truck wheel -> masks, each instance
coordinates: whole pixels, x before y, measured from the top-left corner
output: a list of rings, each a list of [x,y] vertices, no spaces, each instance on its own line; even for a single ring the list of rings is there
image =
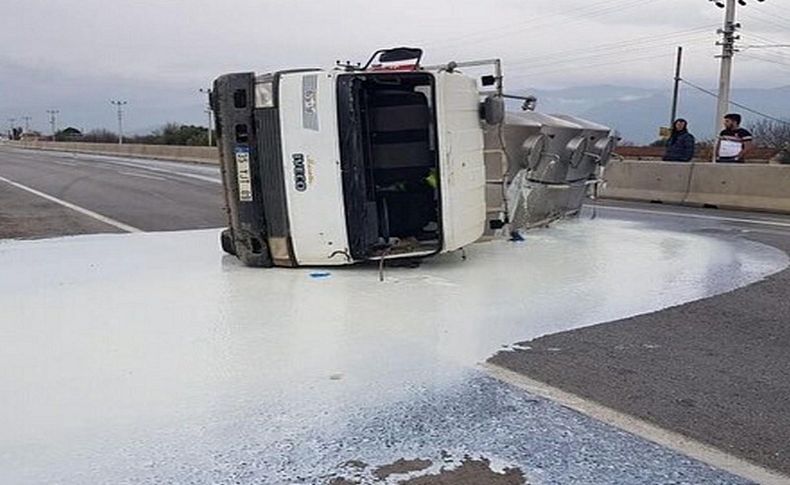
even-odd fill
[[[226,229],[221,232],[220,239],[221,246],[223,250],[227,253],[235,256],[237,254],[231,232],[229,229]]]
[[[273,263],[266,242],[253,236],[250,236],[246,239],[237,239],[234,245],[237,250],[236,253],[239,258],[245,265],[253,267],[272,267]]]

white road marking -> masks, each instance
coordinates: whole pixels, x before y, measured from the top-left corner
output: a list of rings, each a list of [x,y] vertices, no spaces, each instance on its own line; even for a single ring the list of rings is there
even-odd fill
[[[496,379],[536,395],[540,396],[595,419],[695,459],[762,485],[787,485],[790,481],[790,477],[727,453],[721,450],[674,432],[666,430],[640,419],[623,413],[504,368],[490,363],[486,363],[481,366],[490,375]]]
[[[80,164],[75,162],[60,161],[56,160],[52,160],[52,162],[61,165],[69,166],[71,167],[80,166]]]
[[[11,180],[4,177],[0,176],[0,181],[5,182],[13,186],[65,207],[109,225],[130,233],[134,233],[145,232],[140,229],[124,223],[90,210],[76,205],[32,188]]]
[[[660,215],[684,218],[689,218],[729,222],[734,222],[766,225],[790,228],[790,222],[786,222],[768,219],[752,219],[710,215],[704,215],[687,213],[670,211],[661,211],[645,209],[619,207],[589,204],[585,204],[585,207],[599,209],[618,211]]]
[[[218,173],[216,177],[185,172],[175,169],[175,167],[179,162],[175,161],[152,160],[153,163],[172,164],[174,169],[170,169],[152,166],[148,164],[140,159],[125,159],[101,155],[82,153],[69,153],[76,159],[89,161],[87,165],[96,166],[101,166],[98,164],[104,164],[115,169],[119,166],[123,166],[162,174],[173,175],[184,178],[189,178],[215,184],[222,184]],[[44,161],[40,156],[33,160],[57,163],[69,163],[50,159]],[[62,156],[45,151],[38,151],[46,155]],[[55,152],[59,154],[64,152]],[[28,152],[31,150],[23,150]]]
[[[170,172],[184,177],[192,178],[217,184],[221,184],[223,182],[218,179],[206,176],[196,174],[192,174],[180,172]]]
[[[143,178],[156,180],[163,181],[167,181],[168,179],[166,178],[153,175],[145,174],[137,172],[123,171],[118,171],[117,173],[125,175],[133,176]]]
[[[100,163],[105,163],[109,165],[119,166],[124,166],[157,173],[166,174],[195,179],[217,184],[222,184],[220,179],[202,175],[155,167],[148,166],[144,164],[129,162],[125,162],[114,160],[96,160]]]

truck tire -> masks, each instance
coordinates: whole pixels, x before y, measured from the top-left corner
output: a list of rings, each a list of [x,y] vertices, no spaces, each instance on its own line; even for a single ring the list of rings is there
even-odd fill
[[[236,251],[235,246],[232,235],[230,229],[226,229],[221,232],[220,237],[220,241],[223,251],[231,255],[237,255]]]
[[[270,255],[267,242],[256,237],[244,231],[240,231],[234,234],[233,247],[235,254],[245,265],[253,267],[274,267],[273,261]]]

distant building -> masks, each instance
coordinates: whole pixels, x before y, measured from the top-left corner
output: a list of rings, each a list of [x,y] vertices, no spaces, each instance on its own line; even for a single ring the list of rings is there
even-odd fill
[[[77,141],[82,138],[83,134],[79,129],[72,127],[68,127],[59,131],[56,136],[56,141]]]
[[[31,131],[27,132],[22,132],[19,138],[21,141],[37,141],[41,139],[42,138],[41,133],[34,131]]]

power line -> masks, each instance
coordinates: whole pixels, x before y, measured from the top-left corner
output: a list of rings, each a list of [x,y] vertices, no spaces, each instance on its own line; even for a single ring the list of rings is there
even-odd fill
[[[562,22],[562,27],[607,15],[614,12],[618,12],[644,5],[644,0],[610,0],[580,8],[576,8],[554,13],[541,18],[542,22],[531,23],[521,22],[511,25],[519,27],[512,29],[498,27],[486,29],[478,32],[446,40],[429,45],[433,48],[448,46],[464,45],[472,43],[479,44],[488,42],[524,32],[531,33],[547,27],[557,27],[557,22],[551,19],[555,17],[561,17],[575,14],[571,19]],[[604,6],[611,3],[615,5]],[[493,31],[495,35],[490,35]]]
[[[647,36],[621,40],[617,42],[606,43],[585,48],[569,49],[562,51],[523,58],[515,61],[507,61],[508,66],[512,66],[525,64],[538,65],[547,61],[555,61],[558,57],[571,59],[591,56],[614,55],[624,52],[647,48],[656,47],[670,43],[674,45],[681,43],[681,39],[696,39],[702,35],[709,35],[703,32],[709,29],[712,25],[673,32],[657,36]]]
[[[749,107],[731,100],[729,100],[729,104],[733,105],[753,114],[760,116],[764,118],[784,124],[790,125],[790,121],[785,120],[772,116]],[[680,81],[689,86],[713,97],[718,99],[718,94],[704,88],[689,81],[685,79],[681,79]]]
[[[790,62],[785,62],[778,60],[753,54],[743,54],[743,56],[749,59],[757,60],[774,64],[782,66],[790,69]]]
[[[783,21],[782,17],[771,15],[767,13],[755,10],[747,12],[744,17],[752,21],[766,24],[785,30],[790,29],[790,21],[786,20]]]
[[[652,54],[644,56],[629,58],[628,57],[622,58],[612,61],[590,64],[575,64],[548,70],[545,69],[525,72],[521,74],[517,74],[509,77],[509,79],[521,79],[527,77],[571,70],[576,70],[587,69],[595,67],[601,67],[632,62],[635,62],[652,59],[660,59],[668,57],[674,57],[674,53],[657,55]]]
[[[514,66],[518,66],[525,65],[525,69],[540,69],[557,65],[558,64],[576,64],[580,61],[618,59],[627,54],[654,51],[660,48],[672,45],[672,41],[664,41],[660,44],[642,45],[637,45],[621,49],[617,51],[575,55],[577,56],[562,57],[555,59],[529,63],[520,62],[514,63],[506,63],[509,70]],[[696,40],[688,39],[684,42],[678,42],[685,45],[693,45],[701,43],[701,39]]]
[[[447,44],[455,44],[456,42],[473,39],[491,32],[496,31],[500,32],[517,27],[516,32],[523,30],[527,24],[524,20],[499,27],[482,29],[462,36],[457,36],[445,39],[429,46],[433,48]],[[576,12],[582,12],[600,7],[607,4],[615,3],[620,0],[604,0],[581,8],[577,8],[560,11],[547,14],[543,19],[562,16]],[[528,26],[531,28],[535,27],[535,24]]]

